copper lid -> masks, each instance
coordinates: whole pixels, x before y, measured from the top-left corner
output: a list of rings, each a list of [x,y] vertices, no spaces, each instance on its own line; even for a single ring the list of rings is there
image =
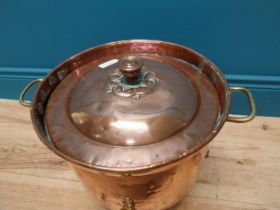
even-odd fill
[[[228,95],[223,88],[225,80],[215,66],[209,64],[208,60],[202,56],[188,49],[170,43],[142,40],[133,40],[113,43],[91,49],[71,58],[68,62],[77,64],[57,86],[51,94],[46,107],[45,121],[47,132],[52,143],[57,150],[64,155],[83,164],[93,167],[111,170],[129,170],[147,168],[186,156],[209,142],[220,128],[225,118],[224,101]],[[196,55],[200,59],[198,65],[190,62]],[[97,56],[93,59],[88,58],[95,53]],[[181,58],[189,55],[189,60]],[[204,70],[208,64],[210,69]]]

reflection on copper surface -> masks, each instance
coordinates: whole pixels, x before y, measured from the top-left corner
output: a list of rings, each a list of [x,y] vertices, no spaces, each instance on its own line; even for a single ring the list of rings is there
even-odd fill
[[[180,200],[190,189],[194,182],[205,154],[206,145],[211,141],[222,127],[228,115],[230,102],[230,96],[226,80],[223,75],[213,63],[203,56],[190,49],[174,44],[165,42],[145,40],[133,40],[112,43],[87,50],[69,59],[54,69],[41,84],[33,99],[31,114],[35,130],[43,142],[52,150],[65,159],[69,161],[85,186],[104,207],[113,210],[118,210],[122,208],[122,201],[126,198],[131,198],[135,204],[136,210],[162,210],[170,207]],[[121,99],[112,94],[107,93],[106,84],[110,70],[115,69],[117,64],[107,65],[103,68],[98,65],[113,59],[119,60],[124,57],[132,54],[143,60],[145,66],[155,72],[160,81],[159,85],[150,93],[139,100]],[[48,83],[50,77],[58,78],[57,83]],[[41,97],[42,90],[52,94],[48,97]],[[201,61],[207,61],[201,66]]]
[[[138,121],[122,120],[119,120],[111,122],[111,126],[112,126],[119,129],[124,129],[125,127],[125,129],[134,131],[140,133],[148,131],[149,128],[145,122]]]
[[[134,145],[135,144],[135,140],[131,138],[127,138],[126,141],[127,145]]]

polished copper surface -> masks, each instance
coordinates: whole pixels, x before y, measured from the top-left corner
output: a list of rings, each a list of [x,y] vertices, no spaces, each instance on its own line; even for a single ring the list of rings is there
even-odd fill
[[[118,63],[106,68],[100,68],[98,60],[78,68],[60,83],[50,97],[46,112],[46,123],[49,135],[57,148],[75,159],[79,159],[92,165],[104,167],[124,168],[144,167],[159,163],[175,157],[182,156],[203,144],[207,137],[212,131],[219,113],[219,107],[218,96],[212,83],[188,64],[169,57],[163,57],[152,54],[141,54],[134,53],[135,57],[142,60],[144,66],[154,72],[159,79],[159,85],[153,92],[138,100],[122,98],[106,93],[106,80],[109,76],[111,70],[117,68]],[[122,55],[107,58],[109,60],[116,59],[121,60]],[[147,147],[138,147],[143,144]]]
[[[114,210],[162,210],[170,207],[176,203],[188,192],[195,180],[206,150],[206,145],[212,140],[222,127],[228,115],[230,102],[230,93],[225,78],[216,66],[206,58],[193,50],[171,43],[158,41],[144,40],[131,40],[111,43],[87,50],[76,55],[65,61],[48,74],[35,93],[32,103],[31,114],[34,128],[43,143],[60,156],[67,160],[76,172],[85,186],[102,206]],[[143,64],[142,68],[136,68],[137,62],[130,66],[137,70],[133,77],[137,77],[142,72],[150,72],[149,77],[144,83],[133,79],[132,83],[123,87],[122,80],[113,80],[114,72],[120,67],[119,61],[130,56],[137,57]],[[117,87],[110,89],[108,83],[118,81],[122,88],[119,92]]]
[[[101,205],[110,210],[121,210],[123,206],[123,199],[128,198],[132,199],[135,205],[135,210],[163,210],[172,206],[185,196],[195,182],[199,170],[207,150],[205,146],[203,149],[179,161],[169,165],[162,166],[161,168],[121,174],[112,172],[103,172],[96,170],[88,169],[74,164],[70,164],[88,191],[92,193],[93,198]]]
[[[171,43],[147,40],[132,40],[111,43],[87,50],[70,58],[55,68],[44,80],[36,92],[32,102],[31,114],[36,132],[46,145],[59,155],[72,162],[92,168],[114,171],[132,171],[161,166],[183,158],[197,151],[209,142],[220,130],[226,119],[229,111],[230,97],[226,81],[217,67],[206,58],[190,49]],[[184,74],[184,77],[179,79],[186,82],[183,86],[176,83],[168,83],[173,93],[169,95],[182,103],[185,99],[189,103],[184,109],[185,116],[177,114],[177,119],[181,119],[189,125],[173,124],[172,132],[177,130],[177,135],[172,135],[169,126],[164,126],[170,115],[162,115],[159,125],[163,125],[158,130],[159,137],[155,136],[147,141],[138,137],[137,145],[126,145],[126,142],[115,142],[115,146],[110,142],[106,142],[105,138],[101,141],[91,138],[90,134],[85,135],[82,130],[73,120],[71,114],[67,110],[75,108],[75,100],[68,96],[75,94],[75,89],[70,94],[66,94],[69,89],[65,84],[70,80],[74,80],[75,75],[89,73],[85,79],[98,72],[91,68],[120,55],[123,57],[131,54],[141,56],[145,59],[148,55],[147,61],[154,62],[159,65],[167,65],[170,71],[176,72],[173,77]],[[162,89],[157,87],[154,92],[159,98],[151,98],[150,105],[163,103],[166,108],[174,105],[172,100],[164,100],[164,94],[157,94]],[[54,104],[55,99],[64,98],[65,103],[58,107],[59,111],[55,115],[49,111]],[[56,94],[62,86],[66,86],[63,92],[64,96]],[[76,85],[76,94],[79,87],[83,87],[82,78]],[[48,129],[55,129],[51,132],[47,131],[46,123],[53,119],[52,125],[48,124]],[[199,95],[198,99],[205,100],[206,103],[195,101],[195,95]],[[93,85],[101,84],[103,90],[103,78],[101,83],[87,83]],[[88,94],[92,97],[96,95],[86,92],[81,94]],[[195,87],[194,95],[190,94]],[[129,100],[125,100],[129,103],[136,103]],[[184,91],[179,87],[187,87]],[[160,71],[161,76],[167,75]],[[190,77],[190,74],[195,74],[195,77]],[[150,96],[148,95],[142,98],[144,99]],[[180,106],[178,102],[175,106]],[[118,99],[119,103],[123,100]],[[143,106],[141,111],[145,110]],[[196,116],[192,118],[192,114]],[[144,135],[148,136],[148,132]],[[47,104],[48,109],[46,114]]]

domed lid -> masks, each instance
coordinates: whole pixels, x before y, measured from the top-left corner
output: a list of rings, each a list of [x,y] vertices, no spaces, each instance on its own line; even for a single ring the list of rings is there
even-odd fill
[[[212,69],[211,80],[203,71],[204,66],[198,67],[187,61],[175,56],[168,56],[155,47],[152,51],[135,50],[131,45],[127,48],[120,48],[125,44],[134,42],[119,42],[92,49],[75,57],[76,62],[83,59],[88,52],[94,52],[98,55],[98,59],[89,59],[72,70],[56,87],[49,98],[46,110],[45,121],[48,134],[52,142],[59,151],[72,158],[90,166],[104,169],[125,170],[150,167],[167,161],[187,155],[209,142],[217,130],[220,118],[220,97],[212,79],[218,80],[221,75]],[[207,60],[203,60],[205,66]],[[156,42],[152,42],[156,46]]]

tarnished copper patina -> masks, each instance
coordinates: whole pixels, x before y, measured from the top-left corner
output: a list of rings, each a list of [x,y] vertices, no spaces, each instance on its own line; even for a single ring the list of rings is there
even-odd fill
[[[221,71],[210,61],[200,54],[190,49],[171,43],[147,40],[131,40],[111,43],[86,50],[68,59],[51,71],[43,81],[36,80],[31,85],[37,82],[41,83],[32,100],[31,116],[35,130],[44,144],[61,157],[68,161],[79,177],[86,188],[93,194],[93,198],[106,208],[114,210],[161,210],[169,208],[181,199],[189,190],[194,182],[207,150],[206,145],[212,140],[222,127],[229,115],[230,99],[230,91],[241,91],[248,96],[251,107],[251,115],[243,117],[230,116],[229,121],[242,122],[251,120],[255,115],[255,107],[251,93],[245,88],[229,88]],[[21,95],[20,103],[27,106],[28,102],[24,101],[25,92],[31,87],[29,85]]]

